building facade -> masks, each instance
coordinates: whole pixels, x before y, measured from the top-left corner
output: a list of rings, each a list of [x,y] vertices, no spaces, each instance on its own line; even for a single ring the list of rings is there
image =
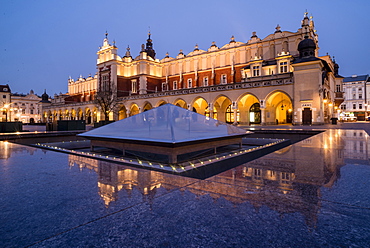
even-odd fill
[[[35,94],[33,90],[29,90],[31,91],[27,94],[21,94],[15,93],[11,94],[11,102],[9,106],[9,121],[20,121],[24,123],[36,123],[41,122],[41,106],[40,102],[42,98]]]
[[[5,122],[9,120],[8,117],[10,105],[11,99],[11,92],[10,88],[8,84],[4,85],[0,85],[0,96],[1,104],[0,102],[1,112],[1,120],[2,122],[6,121]]]
[[[254,32],[248,41],[240,42],[231,37],[230,42],[219,48],[214,41],[208,49],[202,50],[196,45],[191,53],[184,54],[182,50],[174,57],[170,57],[168,53],[163,59],[157,59],[150,33],[146,43],[138,56],[132,57],[129,47],[123,57],[119,56],[117,47],[109,42],[107,34],[97,54],[97,71],[95,75],[75,80],[68,79],[68,94],[55,96],[51,103],[43,105],[43,121],[49,121],[67,119],[84,119],[89,123],[96,122],[104,118],[101,110],[94,100],[96,93],[110,91],[117,97],[116,108],[110,115],[110,119],[119,120],[161,105],[167,102],[225,122],[237,124],[271,124],[290,123],[299,125],[304,124],[325,124],[338,113],[334,110],[342,101],[337,99],[336,90],[342,87],[342,79],[337,72],[338,66],[329,55],[318,57],[318,39],[313,20],[305,14],[300,26],[296,32],[282,31],[279,25],[275,28],[275,32],[262,39]]]
[[[340,119],[344,121],[364,121],[368,116],[369,107],[370,103],[370,80],[369,75],[351,75],[353,76],[343,78],[343,82],[344,102],[340,106]]]

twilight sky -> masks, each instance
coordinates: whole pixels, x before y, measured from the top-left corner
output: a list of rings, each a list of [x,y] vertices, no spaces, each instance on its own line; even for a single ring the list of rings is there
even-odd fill
[[[264,38],[275,31],[275,26],[279,24],[282,30],[296,32],[300,26],[306,9],[313,18],[319,38],[320,56],[328,53],[335,58],[340,67],[339,71],[342,76],[350,76],[354,74],[370,74],[370,14],[370,0],[312,0],[308,1],[287,0],[283,1],[269,0],[261,1],[239,0],[130,0],[65,0],[61,1],[43,0],[0,0],[0,31],[2,35],[0,41],[0,84],[9,84],[12,92],[27,93],[32,89],[40,96],[45,88],[49,95],[67,92],[67,80],[69,76],[76,80],[80,75],[87,77],[96,73],[96,53],[105,36],[105,31],[109,33],[108,38],[111,44],[115,39],[119,55],[123,57],[129,44],[133,58],[138,55],[142,44],[146,42],[149,26],[152,35],[153,43],[157,58],[162,59],[167,52],[174,58],[182,48],[185,55],[194,49],[196,43],[200,49],[207,50],[214,40],[219,47],[229,42],[231,35],[235,36],[236,41],[247,42],[255,30],[259,38]]]

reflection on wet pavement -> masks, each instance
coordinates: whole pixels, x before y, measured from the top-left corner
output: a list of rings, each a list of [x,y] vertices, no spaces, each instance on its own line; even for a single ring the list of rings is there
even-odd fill
[[[62,154],[40,149],[0,142],[0,189],[1,195],[0,204],[2,208],[0,225],[1,247],[15,247],[32,245],[36,247],[85,246],[140,247],[320,247],[354,246],[366,247],[370,238],[370,204],[368,179],[370,175],[369,157],[370,145],[368,134],[361,130],[336,130],[327,131],[204,180],[191,178],[131,167],[69,154]]]

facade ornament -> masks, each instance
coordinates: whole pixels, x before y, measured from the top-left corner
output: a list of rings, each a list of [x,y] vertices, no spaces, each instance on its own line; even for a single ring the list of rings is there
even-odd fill
[[[278,24],[275,29],[276,29],[275,33],[281,33],[282,32],[281,29],[280,25]]]
[[[130,51],[130,47],[128,45],[127,50],[125,54],[125,57],[131,57]]]
[[[251,39],[252,38],[258,38],[255,31],[253,32],[252,33]]]
[[[235,41],[236,43],[235,38],[233,34],[230,39],[230,42],[228,43],[235,43]]]

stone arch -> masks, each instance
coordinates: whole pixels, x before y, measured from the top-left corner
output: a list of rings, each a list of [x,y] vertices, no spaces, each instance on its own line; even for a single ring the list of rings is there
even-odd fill
[[[168,103],[164,100],[160,100],[160,102],[159,100],[155,106],[156,107],[162,106],[163,105]]]
[[[70,111],[67,109],[64,110],[64,115],[66,120],[70,120]]]
[[[187,109],[187,105],[186,101],[180,98],[176,99],[173,103],[173,105],[175,105],[179,107],[181,107],[185,109]]]
[[[90,108],[85,108],[85,112],[84,110],[85,116],[86,124],[91,124],[92,122],[92,114]]]
[[[231,102],[230,98],[224,95],[218,95],[220,96],[216,97],[213,103],[213,118],[224,122],[232,123],[235,119],[235,115],[231,112],[232,110],[231,106],[232,104],[232,100]]]
[[[203,97],[198,97],[194,99],[191,105],[191,110],[192,108],[194,112],[210,117],[210,113],[208,103]]]
[[[63,120],[63,112],[60,108],[58,111],[58,114],[59,120]]]
[[[292,115],[293,111],[292,98],[286,92],[279,90],[277,90],[270,93],[266,96],[265,105],[265,120],[266,124],[281,124],[292,123]]]
[[[58,120],[58,114],[57,110],[54,110],[53,113],[53,118],[52,119],[53,121]]]
[[[53,115],[51,111],[49,110],[47,114],[47,120],[48,122],[52,122],[53,120]]]
[[[132,103],[130,107],[129,117],[130,116],[132,116],[140,113],[140,109],[138,105],[136,103]]]
[[[71,120],[76,120],[77,116],[76,110],[73,108],[71,110]]]
[[[257,96],[251,93],[247,92],[240,96],[237,101],[239,112],[240,110],[240,123],[248,125],[249,124],[260,124],[261,122],[261,114],[260,110],[258,110],[260,107],[260,101]]]
[[[76,119],[79,120],[84,120],[84,113],[81,108],[78,108],[76,112]]]
[[[97,122],[98,120],[98,111],[97,107],[94,107],[92,111],[92,122]]]
[[[142,111],[143,112],[147,111],[153,108],[152,104],[149,102],[145,102],[143,106]]]
[[[121,105],[118,110],[118,118],[119,120],[127,118],[127,110],[125,106],[126,105]]]

